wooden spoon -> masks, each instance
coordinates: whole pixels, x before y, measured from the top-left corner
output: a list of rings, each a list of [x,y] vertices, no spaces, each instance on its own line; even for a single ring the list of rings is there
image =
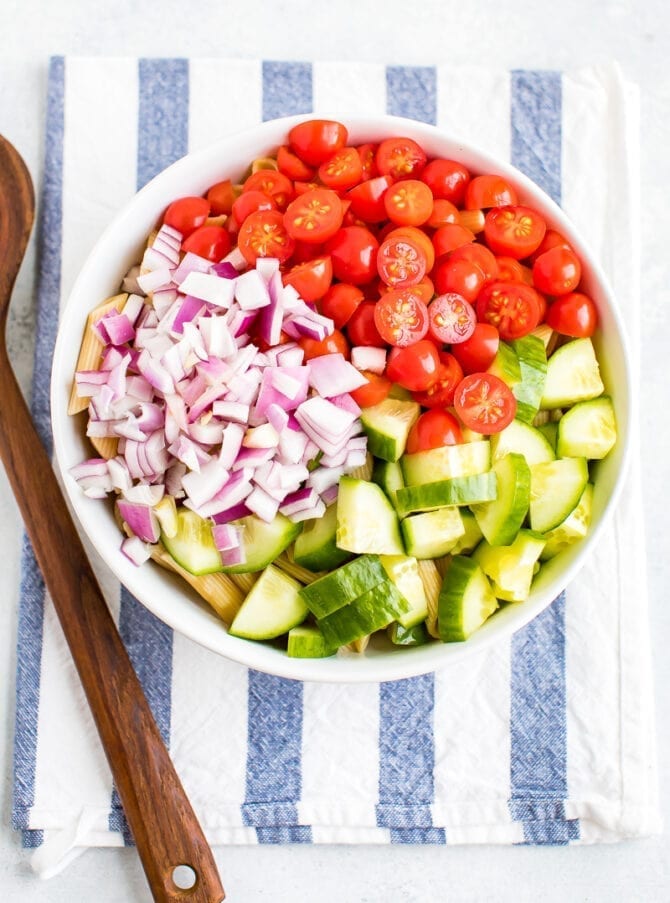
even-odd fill
[[[135,672],[100,589],[66,505],[47,454],[40,441],[7,355],[5,331],[11,293],[25,251],[34,219],[34,196],[32,182],[24,162],[13,146],[0,135],[0,452],[40,567],[66,637],[102,741],[122,804],[155,900],[219,903],[225,896],[212,853],[173,766]],[[174,873],[178,866],[188,866],[191,870]]]

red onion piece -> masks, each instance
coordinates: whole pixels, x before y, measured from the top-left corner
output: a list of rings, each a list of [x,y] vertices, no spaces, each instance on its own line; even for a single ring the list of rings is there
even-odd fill
[[[257,310],[270,304],[270,297],[267,284],[263,278],[256,269],[252,269],[238,276],[234,284],[235,299],[242,310]]]
[[[185,474],[182,480],[182,485],[193,504],[200,508],[206,502],[211,500],[224,486],[228,479],[228,473],[216,459],[211,459],[208,463],[201,467],[199,472],[192,472]]]
[[[239,548],[241,543],[238,529],[228,523],[216,524],[212,529],[212,533],[215,545],[218,550],[223,552]]]
[[[211,262],[208,260],[192,253],[193,252],[187,252],[182,259],[179,265],[174,271],[173,276],[173,280],[176,285],[180,285],[191,272],[209,273],[211,269]]]
[[[151,549],[150,545],[144,542],[137,536],[133,536],[124,539],[120,547],[123,554],[135,565],[139,567],[151,558]]]
[[[117,503],[120,515],[127,524],[133,534],[145,542],[153,543],[157,542],[160,536],[160,531],[158,521],[151,507],[145,504],[140,504],[119,499]]]
[[[269,523],[274,519],[279,509],[279,501],[273,498],[264,490],[256,485],[245,500],[245,503],[250,510],[263,520]]]
[[[347,361],[341,353],[332,353],[311,358],[309,368],[309,383],[324,398],[350,392],[364,385],[369,381]]]

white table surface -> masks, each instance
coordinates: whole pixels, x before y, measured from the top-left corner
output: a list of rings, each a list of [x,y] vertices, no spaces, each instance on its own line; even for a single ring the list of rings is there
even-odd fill
[[[22,151],[39,187],[41,181],[47,62],[50,54],[175,56],[188,55],[286,59],[360,59],[411,64],[475,63],[512,67],[562,68],[618,60],[626,76],[640,85],[642,102],[643,356],[643,469],[662,801],[667,822],[670,811],[667,762],[670,757],[670,656],[670,608],[667,603],[670,568],[667,520],[670,432],[667,367],[670,300],[668,189],[670,182],[670,8],[665,0],[475,0],[332,0],[327,5],[303,0],[247,0],[239,5],[213,0],[196,2],[118,0],[109,4],[94,0],[0,0],[0,130]],[[451,901],[516,901],[670,901],[670,843],[667,834],[650,840],[600,847],[235,847],[216,851],[230,903],[267,900],[276,903],[347,903]],[[43,883],[30,871],[29,856],[10,827],[15,655],[21,528],[17,509],[0,466],[0,644],[0,900],[27,903],[84,901],[133,903],[150,899],[135,850],[90,850],[56,878]],[[24,392],[30,383],[34,321],[34,241],[18,281],[9,326],[10,349]]]

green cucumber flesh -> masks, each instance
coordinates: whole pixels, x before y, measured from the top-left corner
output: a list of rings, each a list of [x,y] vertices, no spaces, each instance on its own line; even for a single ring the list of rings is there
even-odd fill
[[[246,558],[244,563],[223,568],[226,573],[253,573],[261,570],[274,561],[296,538],[302,530],[302,523],[294,523],[283,515],[278,513],[272,521],[268,523],[255,515],[250,515],[234,522],[241,532],[241,539]]]
[[[483,537],[481,530],[473,513],[467,508],[459,508],[464,534],[460,537],[450,551],[450,554],[454,555],[469,554],[475,549]]]
[[[549,358],[543,396],[540,407],[546,409],[567,407],[582,401],[602,395],[604,389],[594,348],[590,338],[579,338],[559,347]]]
[[[351,602],[380,583],[389,580],[378,555],[361,555],[302,588],[301,593],[310,611],[318,618],[323,618]]]
[[[443,446],[437,448],[404,455],[400,461],[406,486],[414,486],[444,480],[470,476],[487,472],[490,468],[491,454],[489,441],[476,441],[474,442]]]
[[[528,597],[535,571],[535,566],[541,554],[545,544],[544,536],[522,528],[510,545],[492,546],[484,539],[472,556],[492,582],[495,595],[501,600],[513,602],[524,602]]]
[[[337,503],[337,524],[336,541],[339,548],[355,553],[404,554],[404,549],[400,534],[398,519],[394,508],[380,487],[374,483],[345,476],[340,479]]]
[[[493,463],[511,452],[522,454],[529,466],[541,462],[554,460],[556,456],[552,447],[545,435],[538,428],[515,418],[510,424],[497,434],[492,435],[490,440]]]
[[[584,457],[588,459],[602,459],[610,452],[616,442],[617,434],[615,414],[611,399],[607,396],[600,397],[575,404],[562,417],[558,424],[557,445],[557,454],[561,457]]]
[[[585,458],[560,458],[554,461],[538,464],[531,467],[530,508],[530,525],[533,530],[542,533],[546,533],[561,524],[578,504],[588,480],[588,466]]]
[[[416,558],[409,556],[380,556],[381,562],[389,578],[410,605],[409,611],[397,618],[399,622],[404,628],[409,628],[425,620],[428,614],[428,605],[423,582],[420,576]]]
[[[478,564],[471,557],[457,556],[452,559],[445,576],[438,601],[438,626],[441,639],[445,642],[453,642],[464,641],[488,619],[498,607],[498,601],[488,579]]]
[[[193,575],[199,576],[222,571],[223,567],[220,554],[214,543],[211,521],[204,519],[189,509],[182,507],[177,510],[176,519],[176,532],[169,536],[165,531],[161,532],[161,541],[170,555],[180,566]]]
[[[512,542],[521,527],[528,511],[530,501],[531,471],[523,455],[511,452],[494,462],[492,469],[496,479],[497,493],[495,500],[482,504],[472,505],[471,509],[484,536],[490,545],[507,545]]]
[[[388,626],[387,630],[390,641],[395,645],[404,646],[413,646],[424,645],[429,642],[430,638],[425,625],[423,622],[414,625],[408,628],[402,626],[397,620]]]
[[[400,524],[405,546],[407,553],[418,559],[429,559],[438,558],[450,552],[465,533],[465,529],[460,507],[450,506],[423,513],[413,514],[403,519]]]
[[[328,657],[334,654],[337,649],[327,644],[322,632],[316,625],[301,625],[290,629],[288,633],[287,651],[288,657],[299,658],[317,658]]]
[[[263,572],[250,591],[232,622],[229,631],[231,635],[247,639],[260,640],[272,639],[286,633],[303,621],[309,612],[300,592],[301,584],[271,564]]]
[[[506,342],[500,341],[496,355],[487,372],[497,376],[511,388],[520,383],[522,378],[520,362],[514,348]]]
[[[420,485],[408,486],[399,490],[396,495],[398,512],[401,517],[417,512],[428,511],[447,506],[462,505],[470,505],[495,499],[497,494],[495,474],[490,471],[472,476],[437,481]]]
[[[409,611],[410,605],[391,581],[387,579],[348,604],[318,621],[319,626],[328,645],[335,646],[342,646],[382,629]]]
[[[379,403],[363,409],[361,413],[361,422],[368,438],[368,451],[376,457],[392,462],[397,461],[404,452],[407,439],[410,430],[420,413],[420,407],[417,402],[388,397]]]
[[[558,423],[561,421],[548,421],[536,427],[538,430],[545,438],[551,447],[554,453],[555,453],[557,443],[558,427]],[[531,462],[527,462],[530,464],[540,462]]]
[[[513,388],[513,393],[517,401],[516,419],[531,424],[539,408],[543,393],[547,370],[547,357],[544,342],[538,337],[530,334],[512,342],[512,346],[518,357],[522,379]]]
[[[559,525],[544,534],[545,544],[541,556],[541,561],[546,561],[576,542],[582,539],[587,535],[592,516],[593,484],[588,482],[577,505]]]
[[[399,462],[388,462],[381,459],[375,459],[372,474],[372,481],[379,485],[391,502],[395,505],[395,495],[396,491],[405,485],[401,466]]]
[[[294,562],[303,567],[316,572],[333,570],[351,558],[351,553],[341,549],[336,544],[336,531],[337,519],[336,504],[328,507],[322,517],[305,521],[302,532],[296,538],[294,548]]]

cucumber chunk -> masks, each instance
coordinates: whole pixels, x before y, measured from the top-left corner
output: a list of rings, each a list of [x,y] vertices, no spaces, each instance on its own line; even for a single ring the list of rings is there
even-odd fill
[[[469,554],[475,549],[483,537],[481,530],[473,513],[467,508],[459,509],[464,532],[450,551],[451,555]]]
[[[428,511],[446,506],[467,505],[495,499],[497,494],[495,474],[491,471],[471,476],[437,481],[416,486],[408,486],[399,490],[396,495],[398,512],[401,517],[416,512]]]
[[[485,538],[490,545],[501,546],[510,544],[517,534],[527,514],[530,502],[531,471],[522,454],[511,452],[492,464],[497,486],[497,496],[494,501],[470,507]]]
[[[498,607],[498,601],[488,579],[478,564],[471,557],[457,556],[452,559],[444,579],[438,603],[438,621],[440,637],[444,642],[464,641],[489,618]]]
[[[214,543],[211,522],[201,517],[189,509],[181,507],[176,514],[176,530],[161,531],[161,541],[172,558],[183,568],[191,574],[198,576],[222,571],[223,567],[220,554]]]
[[[231,635],[247,639],[260,640],[271,639],[280,636],[304,621],[308,613],[308,608],[300,593],[301,584],[273,565],[269,565],[258,579],[242,604],[229,629]]]
[[[225,573],[249,573],[260,571],[275,560],[296,538],[302,530],[302,524],[293,522],[283,515],[278,513],[272,521],[268,523],[255,515],[250,515],[235,522],[236,526],[241,530],[241,536],[246,558],[244,563],[224,568]]]
[[[521,367],[517,354],[512,346],[504,341],[500,341],[496,355],[493,361],[486,371],[498,377],[512,389],[521,382],[522,378]]]
[[[336,546],[336,504],[328,507],[322,517],[305,521],[302,532],[296,538],[294,548],[294,560],[296,564],[315,572],[332,570],[350,559],[352,554]]]
[[[412,646],[425,645],[430,639],[424,622],[419,623],[409,628],[404,627],[397,621],[390,624],[387,630],[390,641],[395,645],[406,646]]]
[[[537,336],[530,334],[512,342],[512,346],[518,357],[522,380],[513,387],[513,393],[517,400],[516,419],[528,423],[532,422],[539,409],[545,384],[547,369],[547,356],[544,342]]]
[[[591,522],[593,494],[593,484],[588,482],[577,505],[558,526],[544,534],[545,545],[541,555],[541,561],[548,560],[563,550],[586,536]]]
[[[288,634],[287,653],[289,657],[300,658],[317,658],[328,657],[334,654],[337,650],[327,644],[321,630],[315,625],[300,625],[289,630]]]
[[[492,462],[498,460],[511,452],[522,454],[529,466],[540,462],[554,460],[556,456],[552,447],[545,435],[537,428],[516,418],[510,424],[497,434],[492,434],[490,442],[491,446]]]
[[[368,449],[374,456],[390,462],[396,462],[403,454],[410,429],[419,416],[420,407],[417,402],[388,397],[379,403],[363,409],[361,413],[361,422],[368,438]]]
[[[490,443],[486,440],[460,444],[444,446],[403,456],[400,461],[406,485],[414,486],[437,481],[469,476],[487,472],[490,468],[491,458]]]
[[[557,443],[558,425],[559,421],[548,421],[535,428],[544,436],[554,452],[555,452]],[[528,461],[529,465],[541,462],[534,462]]]
[[[301,593],[310,611],[318,618],[323,618],[340,608],[348,604],[378,584],[389,580],[378,555],[362,555],[302,588]]]
[[[567,407],[579,402],[602,395],[604,388],[591,338],[579,338],[559,347],[549,358],[543,396],[540,405],[541,409],[549,409]]]
[[[617,432],[615,415],[611,399],[607,396],[601,397],[578,403],[564,414],[558,424],[557,445],[557,452],[560,457],[584,457],[588,459],[603,459],[616,444]]]
[[[455,506],[451,506],[409,516],[402,520],[400,525],[407,553],[418,559],[429,559],[442,557],[451,551],[465,532],[461,510]]]
[[[373,483],[345,476],[340,479],[338,497],[336,506],[337,514],[336,544],[339,548],[357,553],[398,554],[404,553],[396,512],[388,499],[379,486]]]
[[[588,466],[585,458],[562,458],[551,462],[541,463],[531,467],[530,506],[530,527],[541,534],[552,530],[564,521],[578,503],[588,481]]]
[[[375,459],[372,476],[372,481],[379,485],[391,502],[395,505],[395,494],[397,490],[405,485],[401,466],[399,462],[389,462],[379,459]]]
[[[417,559],[410,556],[381,556],[381,562],[389,578],[410,605],[409,610],[398,618],[398,622],[405,628],[410,628],[426,619],[428,612],[428,606],[424,586],[419,573]]]
[[[497,598],[512,602],[524,602],[528,597],[534,575],[535,565],[546,543],[543,536],[528,530],[520,530],[511,544],[498,546],[492,546],[485,540],[478,546],[472,556],[493,584],[493,590]]]
[[[319,626],[327,643],[332,646],[346,645],[383,628],[409,611],[410,605],[390,580],[385,580],[342,608],[319,620]]]

